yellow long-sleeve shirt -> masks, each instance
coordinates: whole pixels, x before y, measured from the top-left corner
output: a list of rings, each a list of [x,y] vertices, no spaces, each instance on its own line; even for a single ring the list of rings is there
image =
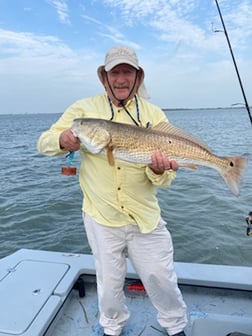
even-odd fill
[[[170,185],[176,175],[175,171],[169,170],[161,175],[156,175],[148,166],[140,164],[135,164],[119,161],[115,161],[115,166],[110,166],[107,161],[106,157],[88,152],[82,145],[80,150],[81,160],[81,164],[79,177],[80,185],[84,195],[82,210],[86,212],[99,223],[108,226],[123,226],[129,224],[135,224],[139,226],[141,232],[146,233],[151,232],[157,225],[160,218],[160,210],[156,196],[156,186],[165,187]],[[42,133],[38,141],[38,148],[39,152],[50,156],[65,154],[65,151],[60,148],[59,143],[59,137],[62,131],[70,127],[74,118],[89,117],[106,119],[110,119],[112,114],[106,93],[92,97],[80,100],[76,102],[67,109],[56,123],[52,125],[50,129]],[[162,121],[167,121],[165,114],[161,109],[138,97],[138,103],[141,123],[144,127],[148,122],[153,126]],[[114,116],[113,121],[131,124],[133,122],[124,110],[113,105]],[[133,117],[137,120],[136,105],[135,100],[133,99],[127,103],[126,107]]]

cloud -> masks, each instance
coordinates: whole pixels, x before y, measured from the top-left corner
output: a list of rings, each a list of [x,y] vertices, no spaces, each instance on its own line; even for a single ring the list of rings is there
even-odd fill
[[[36,81],[44,80],[48,81],[45,85],[51,86],[53,83],[62,86],[62,83],[66,82],[66,85],[72,85],[76,86],[81,84],[89,78],[90,74],[94,75],[93,70],[99,63],[100,58],[94,50],[73,50],[64,42],[55,36],[47,35],[38,35],[30,33],[6,31],[0,29],[0,39],[1,61],[0,74],[8,77],[17,75],[17,79],[22,74],[25,79],[29,77]]]
[[[156,37],[161,41],[171,43],[177,42],[183,40],[183,43],[191,47],[202,48],[207,52],[211,49],[216,50],[220,48],[223,44],[220,37],[216,38],[211,29],[212,21],[218,28],[222,28],[216,5],[210,1],[206,3],[201,0],[150,0],[146,1],[136,0],[104,0],[104,3],[116,11],[120,14],[124,23],[133,26],[141,25],[154,28],[156,32]],[[234,45],[247,45],[247,38],[252,35],[252,3],[248,0],[236,0],[237,5],[234,7],[234,1],[225,0],[221,2],[223,9],[223,15],[232,35]]]
[[[86,15],[82,14],[81,16],[84,20],[89,21],[95,24],[97,29],[96,34],[101,37],[105,38],[111,41],[113,41],[113,43],[118,44],[126,45],[135,49],[139,49],[140,47],[138,43],[133,42],[127,38],[125,34],[124,34],[119,30],[113,26],[106,24],[105,24],[101,21],[100,21],[93,17]]]
[[[33,71],[39,66],[50,66],[50,64],[59,65],[66,62],[71,62],[74,57],[73,51],[57,37],[48,35],[37,35],[32,33],[20,32],[19,33],[0,29],[0,40],[1,58],[2,64],[6,64],[1,70],[10,73],[13,71],[20,72],[26,71],[27,72]],[[16,66],[18,65],[31,62],[32,60],[31,67],[26,67]],[[42,69],[37,68],[36,72]],[[13,63],[13,67],[9,65]],[[8,62],[9,66],[7,66]]]
[[[48,3],[52,5],[56,10],[60,20],[63,24],[71,24],[68,11],[68,6],[66,1],[64,0],[48,0]]]
[[[229,9],[225,15],[225,24],[229,34],[232,38],[232,42],[234,46],[241,47],[247,47],[247,39],[252,37],[252,19],[251,21],[252,13],[252,3],[247,1],[243,1],[236,4],[238,5],[234,8],[234,6]]]
[[[0,75],[1,79],[0,84],[0,99],[5,107],[0,113],[27,113],[62,112],[70,103],[79,98],[86,95],[88,96],[102,89],[94,71],[99,63],[100,58],[94,50],[73,50],[64,42],[55,36],[47,35],[37,35],[33,33],[18,32],[8,31],[0,29],[0,43],[1,57]]]
[[[0,29],[0,56],[1,60],[0,71],[0,98],[14,114],[19,112],[21,100],[26,113],[33,113],[34,103],[38,112],[62,112],[68,104],[81,97],[87,97],[103,91],[102,84],[97,80],[96,67],[103,62],[106,50],[113,44],[126,44],[137,50],[141,66],[145,69],[145,80],[153,102],[163,107],[177,107],[228,106],[242,99],[224,33],[214,34],[212,30],[211,21],[216,28],[221,28],[219,16],[213,3],[197,0],[148,0],[144,1],[132,0],[92,0],[103,12],[97,12],[97,6],[91,6],[79,12],[72,23],[67,35],[60,33],[61,38],[52,34],[51,25],[45,33],[22,32]],[[248,22],[248,14],[252,8],[252,4],[244,0],[238,3],[239,11],[235,14],[235,9],[229,6],[229,1],[222,0],[223,11],[230,33],[238,65],[245,89],[251,87],[251,46],[248,42],[252,23]],[[65,13],[61,22],[51,22],[53,31],[69,20],[68,7],[60,7],[59,3],[67,5],[66,1],[45,0],[59,12]],[[208,14],[204,23],[202,12],[202,6],[207,6]],[[85,33],[80,36],[84,25]],[[120,14],[120,25],[117,24]],[[244,25],[249,28],[244,30]],[[54,105],[53,111],[50,105]]]

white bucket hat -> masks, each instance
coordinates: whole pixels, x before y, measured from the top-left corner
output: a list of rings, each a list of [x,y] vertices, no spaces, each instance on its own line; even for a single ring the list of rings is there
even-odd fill
[[[109,71],[116,66],[120,64],[128,64],[134,67],[138,70],[141,70],[143,74],[142,78],[142,82],[139,87],[137,92],[139,96],[140,96],[146,99],[150,98],[149,94],[148,93],[144,84],[144,71],[139,65],[138,59],[136,54],[134,50],[131,48],[124,46],[115,46],[110,49],[107,53],[105,59],[105,64],[98,67],[97,71],[99,78],[103,84],[103,79],[102,72],[105,71]]]

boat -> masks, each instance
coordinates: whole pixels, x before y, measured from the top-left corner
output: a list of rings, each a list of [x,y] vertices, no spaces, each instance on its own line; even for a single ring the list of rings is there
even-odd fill
[[[0,336],[10,336],[14,335],[27,336],[84,336],[103,335],[103,331],[99,323],[99,317],[97,301],[95,268],[93,256],[89,254],[76,254],[64,252],[47,251],[27,249],[20,249],[0,260]],[[187,336],[224,336],[230,334],[236,336],[243,336],[252,335],[252,267],[175,262],[175,266],[179,285],[188,308],[188,324],[185,330]],[[123,331],[122,336],[158,336],[167,335],[156,320],[156,313],[140,280],[129,260],[127,260],[127,274],[124,287],[126,299],[131,315]]]

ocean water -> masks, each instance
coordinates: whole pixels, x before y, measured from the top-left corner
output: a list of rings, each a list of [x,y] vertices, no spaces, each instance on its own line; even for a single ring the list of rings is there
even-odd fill
[[[252,209],[252,129],[245,109],[202,109],[198,110],[175,110],[166,112],[170,121],[177,126],[199,137],[218,155],[243,155],[248,158],[249,164],[241,185],[239,197],[233,196],[227,188],[224,181],[215,170],[201,167],[196,171],[180,169],[174,182],[170,188],[157,190],[163,216],[172,235],[174,244],[175,261],[252,266],[252,236],[247,236],[245,218]],[[0,257],[3,257],[21,248],[25,248],[80,253],[90,253],[82,221],[81,211],[82,195],[78,182],[78,176],[63,176],[60,168],[68,163],[65,157],[48,157],[40,155],[36,148],[37,140],[43,130],[47,129],[59,118],[58,114],[21,114],[19,115],[0,115],[0,146],[1,150],[0,169]],[[78,169],[80,156],[76,153],[73,163]]]

